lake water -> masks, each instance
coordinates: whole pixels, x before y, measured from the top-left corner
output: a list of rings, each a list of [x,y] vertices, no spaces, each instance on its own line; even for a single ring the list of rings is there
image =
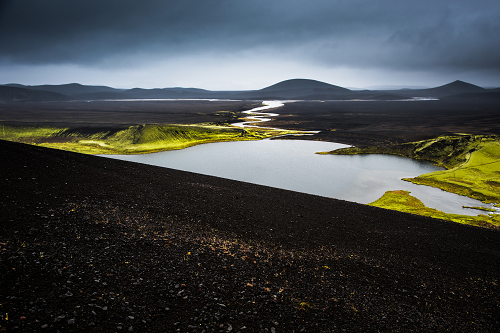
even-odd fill
[[[204,144],[181,150],[139,155],[104,155],[108,157],[193,172],[274,187],[366,204],[374,201],[382,196],[387,190],[408,190],[427,206],[449,213],[476,215],[481,211],[461,208],[464,206],[487,206],[476,200],[450,193],[431,187],[412,184],[401,180],[406,177],[413,177],[426,173],[443,169],[431,164],[403,157],[387,155],[319,155],[314,153],[322,151],[329,151],[348,146],[336,143],[302,140],[260,140]]]

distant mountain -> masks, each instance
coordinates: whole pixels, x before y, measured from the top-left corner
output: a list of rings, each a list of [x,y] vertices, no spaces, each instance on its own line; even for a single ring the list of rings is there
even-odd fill
[[[307,79],[289,79],[258,90],[246,91],[212,91],[195,88],[167,88],[145,89],[141,88],[125,89],[117,89],[105,86],[88,86],[75,83],[59,85],[49,85],[27,86],[16,84],[10,84],[3,86],[3,100],[18,101],[73,100],[129,99],[209,99],[213,98],[259,100],[268,99],[313,100],[392,100],[407,99],[413,97],[425,97],[444,98],[449,95],[456,99],[472,99],[476,98],[494,100],[496,95],[484,96],[470,96],[466,94],[481,94],[498,92],[500,89],[487,89],[458,80],[439,87],[423,89],[371,90],[353,90],[319,81]],[[40,94],[34,94],[35,90]],[[15,89],[8,91],[7,88]]]
[[[471,93],[477,93],[486,92],[486,89],[475,85],[458,80],[454,81],[454,82],[441,86],[434,88],[428,89],[426,90],[435,94],[435,96],[445,96],[454,94]]]
[[[9,83],[11,84],[5,84],[0,86],[12,87],[19,88],[25,88],[29,87],[21,84]]]
[[[351,90],[319,81],[306,79],[292,79],[283,81],[262,89],[258,90],[239,93],[234,95],[235,98],[244,98],[248,99],[252,98],[257,99],[269,98],[278,99],[313,99],[316,97],[325,97],[328,99],[335,99],[342,95],[352,94]]]
[[[331,91],[348,93],[351,92],[349,89],[344,88],[319,81],[307,79],[291,79],[283,81],[262,89],[258,91],[278,91],[301,90],[327,90]]]
[[[66,101],[71,99],[67,96],[62,94],[46,91],[40,91],[22,88],[14,86],[0,86],[0,103],[23,102],[34,102],[57,101]]]
[[[8,86],[27,89],[33,90],[53,92],[70,96],[78,94],[90,93],[103,92],[122,92],[122,89],[117,89],[105,86],[95,86],[83,85],[76,83],[69,83],[71,84],[53,85],[46,85],[26,86],[18,84],[9,84],[5,86]]]
[[[436,98],[452,95],[467,93],[477,93],[486,92],[486,89],[475,85],[458,80],[445,85],[433,88],[425,89],[409,89],[401,90],[397,91],[397,93],[406,95],[410,97],[438,97]]]

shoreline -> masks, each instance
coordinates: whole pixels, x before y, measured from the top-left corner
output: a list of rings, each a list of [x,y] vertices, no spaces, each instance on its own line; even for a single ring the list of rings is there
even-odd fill
[[[419,160],[427,160],[447,170],[428,173],[412,178],[403,178],[403,180],[419,185],[429,186],[478,200],[484,203],[493,203],[497,208],[500,201],[500,195],[497,188],[489,184],[495,184],[498,180],[496,164],[500,162],[497,157],[499,137],[495,136],[488,136],[461,134],[441,136],[433,139],[388,146],[384,147],[351,147],[329,152],[323,152],[319,154],[347,155],[364,154],[384,154],[404,156]],[[387,191],[381,198],[369,204],[379,207],[439,218],[443,218],[460,223],[476,225],[492,228],[500,228],[500,216],[496,213],[486,212],[474,218],[455,214],[449,214],[426,207],[422,202],[405,191]]]

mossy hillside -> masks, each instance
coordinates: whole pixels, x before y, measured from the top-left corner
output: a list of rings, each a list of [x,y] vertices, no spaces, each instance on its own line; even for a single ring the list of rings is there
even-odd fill
[[[414,178],[404,179],[413,183],[437,187],[446,191],[468,196],[486,202],[492,202],[496,203],[500,202],[500,143],[498,139],[489,138],[479,142],[474,148],[465,155],[465,162],[447,170],[434,172],[418,176]]]
[[[426,207],[420,200],[415,197],[411,196],[409,191],[397,190],[399,191],[387,191],[382,197],[367,205],[388,209],[420,215],[457,222],[463,224],[489,228],[500,228],[500,215],[495,214],[472,216],[445,213],[436,209]]]
[[[62,132],[68,128],[56,127],[50,127],[28,126],[10,126],[2,125],[0,135],[3,140],[14,141],[20,141],[29,140],[32,138],[49,137],[53,137],[58,135]]]
[[[181,149],[198,144],[213,142],[250,140],[257,140],[281,134],[283,131],[255,129],[243,129],[225,126],[195,125],[141,125],[119,128],[95,128],[89,127],[79,128],[31,127],[3,126],[2,138],[6,140],[26,143],[89,154],[133,154],[146,153],[169,150]]]
[[[467,161],[470,154],[480,147],[483,143],[490,142],[499,142],[499,138],[495,136],[458,134],[456,135],[444,135],[433,139],[401,144],[390,145],[383,147],[376,146],[360,147],[351,147],[339,149],[333,151],[319,153],[322,154],[345,155],[362,154],[390,154],[408,157],[415,159],[431,161],[437,165],[449,169],[459,165]]]

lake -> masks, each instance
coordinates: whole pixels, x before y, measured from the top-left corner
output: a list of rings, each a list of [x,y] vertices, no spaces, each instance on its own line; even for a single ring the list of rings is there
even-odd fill
[[[153,165],[220,177],[328,197],[366,204],[376,200],[389,190],[407,190],[422,201],[426,206],[450,213],[469,215],[477,215],[480,211],[462,208],[462,206],[488,206],[476,200],[450,193],[434,188],[405,182],[400,178],[413,177],[426,173],[443,169],[426,162],[418,161],[403,157],[387,155],[319,155],[314,153],[322,151],[329,151],[348,146],[336,143],[304,140],[268,140],[213,143],[200,145],[180,150],[138,155],[104,155],[107,157]]]

